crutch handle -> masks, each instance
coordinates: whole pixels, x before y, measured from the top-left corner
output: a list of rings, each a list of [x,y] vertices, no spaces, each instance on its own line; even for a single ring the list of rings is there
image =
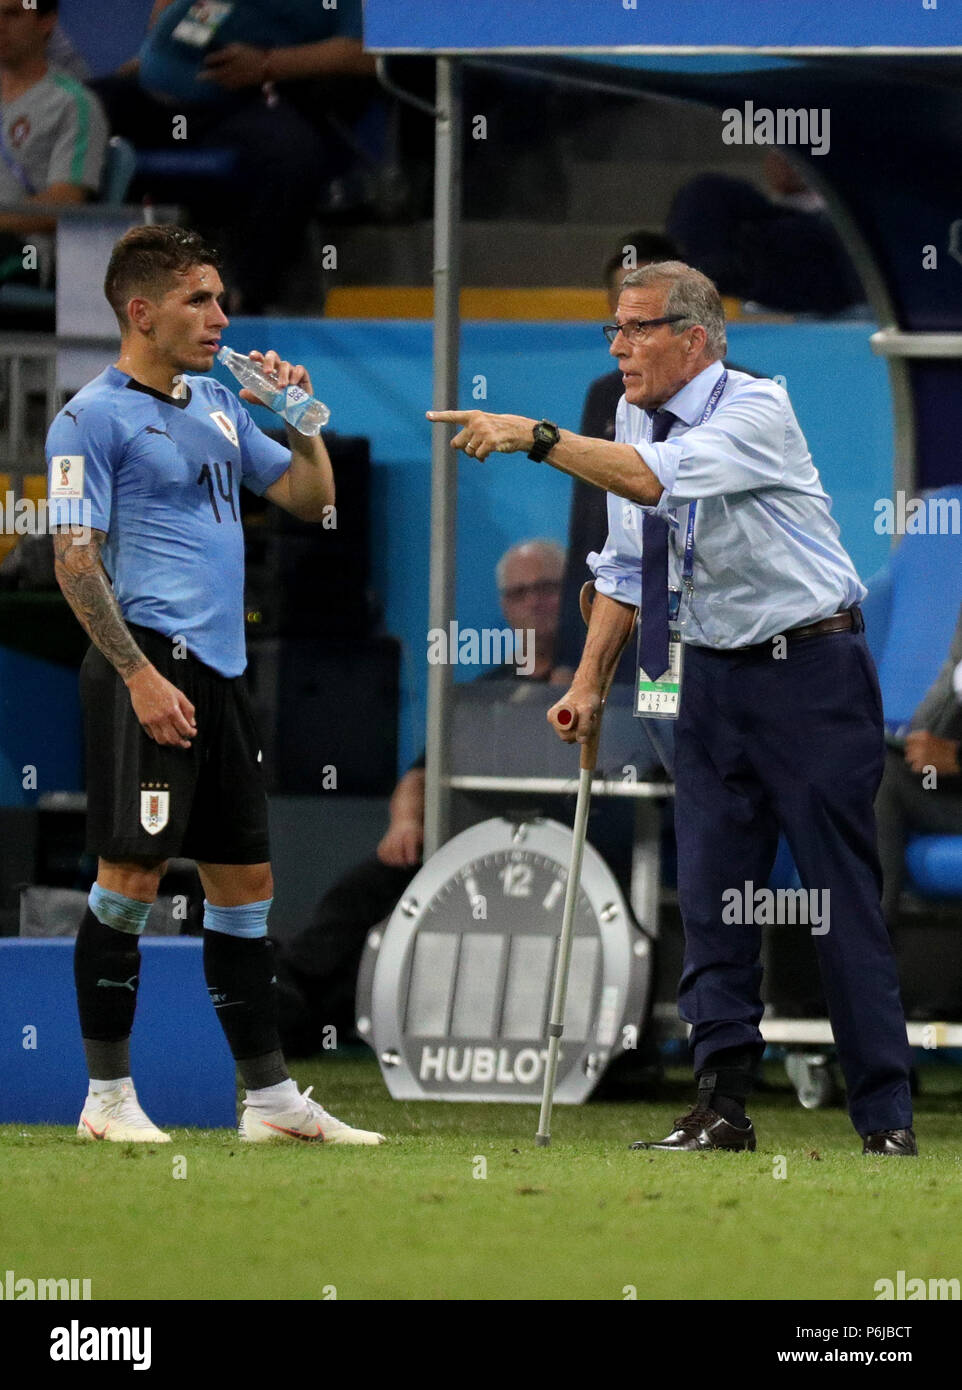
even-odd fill
[[[608,678],[600,690],[600,704],[595,714],[592,731],[587,740],[581,745],[580,770],[594,771],[597,761],[601,730],[602,717],[618,661],[634,627],[634,622],[628,635],[613,664]],[[596,591],[594,580],[585,582],[580,592],[579,601],[581,614],[586,627],[590,624],[591,611]],[[556,719],[561,727],[566,728],[574,721],[575,713],[567,707],[563,707],[557,711]]]
[[[595,715],[594,725],[591,735],[581,746],[580,761],[581,770],[593,771],[596,765],[600,736],[601,716],[604,706],[603,701]],[[556,712],[555,717],[560,727],[567,728],[572,724],[575,718],[575,712],[567,706],[563,706]]]

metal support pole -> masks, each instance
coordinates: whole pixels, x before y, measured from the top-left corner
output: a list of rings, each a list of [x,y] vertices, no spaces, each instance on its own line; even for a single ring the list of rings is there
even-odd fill
[[[458,59],[436,59],[437,86],[434,239],[434,310],[433,409],[443,410],[458,408],[461,170],[461,71]],[[456,455],[450,447],[451,429],[446,423],[432,426],[432,455],[429,628],[448,631],[455,604],[457,475]],[[445,663],[428,666],[424,856],[426,860],[444,843],[448,832],[450,791],[445,782],[449,766],[449,742],[451,666]]]
[[[9,424],[8,439],[8,456],[12,470],[16,473],[23,472],[23,444],[25,413],[23,396],[22,359],[13,355],[9,360],[8,389]]]

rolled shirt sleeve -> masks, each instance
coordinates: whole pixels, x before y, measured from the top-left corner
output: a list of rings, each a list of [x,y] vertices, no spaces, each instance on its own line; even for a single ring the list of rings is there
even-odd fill
[[[642,459],[665,488],[658,505],[659,514],[702,498],[733,495],[781,485],[785,479],[786,435],[789,424],[785,409],[787,398],[782,388],[772,381],[758,380],[748,389],[720,405],[706,424],[692,426],[681,437],[656,444],[632,441]]]
[[[641,599],[641,519],[645,509],[615,495],[608,494],[608,517],[609,531],[605,546],[600,552],[591,552],[587,557],[587,563],[595,577],[596,591],[623,603],[639,607]]]

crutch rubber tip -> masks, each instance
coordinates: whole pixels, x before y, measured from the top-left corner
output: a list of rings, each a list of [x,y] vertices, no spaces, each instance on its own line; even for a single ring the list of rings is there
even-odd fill
[[[572,722],[573,716],[571,711],[566,708],[563,708],[558,711],[557,718],[558,723],[563,727],[569,726]]]
[[[542,1135],[538,1134],[535,1138],[536,1146],[545,1147],[550,1145],[550,1135]]]

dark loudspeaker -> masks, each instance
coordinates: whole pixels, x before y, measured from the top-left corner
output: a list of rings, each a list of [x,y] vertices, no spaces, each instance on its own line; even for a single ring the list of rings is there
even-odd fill
[[[19,920],[19,895],[22,887],[35,882],[38,846],[38,811],[27,807],[1,807],[0,812],[0,915],[0,935],[17,933]]]
[[[397,777],[397,727],[400,645],[394,637],[379,637],[348,641],[312,639],[267,639],[249,643],[248,679],[263,746],[265,772],[271,793],[318,795],[334,790],[354,795],[388,795]]]
[[[377,617],[377,607],[370,592],[370,452],[367,438],[324,434],[334,473],[336,500],[333,510],[318,523],[305,523],[278,507],[259,508],[257,501],[245,500],[245,532],[247,555],[245,606],[247,631],[250,636],[365,636],[371,632]]]

